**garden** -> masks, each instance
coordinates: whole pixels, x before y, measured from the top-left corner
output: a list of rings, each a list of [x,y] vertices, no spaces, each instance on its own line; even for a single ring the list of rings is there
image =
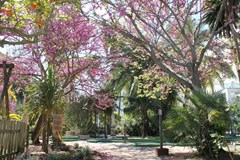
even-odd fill
[[[240,77],[240,45],[239,22],[240,0],[158,0],[124,0],[120,1],[106,0],[0,0],[0,7],[0,159],[71,159],[158,159],[179,159],[235,160],[240,159]],[[229,81],[235,82],[230,87],[226,85]]]

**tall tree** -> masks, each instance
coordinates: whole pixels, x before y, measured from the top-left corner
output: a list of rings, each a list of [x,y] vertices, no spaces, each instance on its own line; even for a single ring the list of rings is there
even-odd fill
[[[69,93],[74,93],[76,89],[82,90],[83,93],[94,94],[94,89],[99,89],[101,86],[101,81],[106,77],[106,73],[108,70],[108,66],[103,63],[104,52],[100,50],[101,46],[99,39],[101,38],[99,33],[94,25],[84,17],[74,5],[65,4],[59,5],[53,8],[50,16],[44,25],[44,34],[37,37],[38,39],[37,43],[24,45],[21,49],[18,48],[16,53],[9,55],[13,60],[17,61],[22,60],[20,65],[25,67],[20,72],[16,72],[16,74],[22,73],[26,76],[33,76],[37,79],[46,79],[48,74],[47,75],[48,66],[49,64],[53,66],[57,80],[60,84],[60,88],[64,91],[64,95],[69,95]],[[101,53],[103,56],[96,56],[96,53]],[[27,66],[35,66],[33,67],[26,68]],[[40,117],[39,121],[41,121]]]
[[[61,88],[57,79],[55,76],[53,68],[50,66],[48,70],[47,77],[43,78],[44,79],[35,80],[32,85],[28,88],[29,100],[27,104],[30,111],[33,111],[37,113],[40,113],[41,117],[42,123],[43,124],[41,129],[43,134],[43,151],[47,153],[48,153],[48,144],[50,117],[53,111],[60,110],[62,110],[63,104],[63,96],[64,92]]]
[[[121,1],[122,2],[108,0],[106,1],[91,1],[93,11],[91,16],[90,12],[89,15],[102,25],[111,34],[121,35],[130,45],[138,46],[143,49],[147,56],[151,57],[155,64],[161,68],[161,71],[166,73],[182,85],[192,89],[202,87],[201,81],[202,77],[206,76],[203,64],[203,60],[208,53],[215,57],[224,61],[224,56],[226,59],[226,54],[223,54],[223,49],[220,53],[215,51],[219,47],[221,40],[214,37],[216,33],[209,33],[205,27],[203,22],[204,18],[202,15],[203,9],[204,11],[203,5],[205,1],[201,2],[197,0],[189,1],[179,1],[175,0],[171,1],[149,1],[143,0]],[[101,7],[102,14],[97,12],[94,8]],[[222,12],[217,15],[217,22]],[[205,65],[211,65],[210,62]]]
[[[159,75],[166,75],[175,80],[178,84],[194,91],[202,88],[202,84],[204,79],[208,78],[214,69],[213,64],[214,61],[208,61],[206,56],[210,56],[216,58],[218,64],[232,58],[229,55],[231,49],[227,50],[221,46],[227,44],[219,38],[214,36],[219,32],[209,32],[204,22],[204,18],[205,6],[206,1],[193,0],[189,1],[183,0],[161,0],[157,1],[139,0],[131,0],[117,1],[111,0],[99,1],[93,0],[91,1],[83,1],[82,6],[85,14],[100,24],[111,35],[116,35],[121,38],[130,45],[140,47],[137,49],[142,49],[142,53],[151,58],[158,68],[157,69]],[[223,5],[222,5],[216,17],[213,30],[216,30],[219,21],[223,12]],[[210,153],[213,146],[204,145],[203,147],[205,151]],[[202,137],[210,137],[209,132],[200,133],[205,135]],[[209,126],[203,126],[200,130],[205,127],[210,130]],[[84,9],[84,5],[88,5],[88,9]],[[207,141],[211,142],[211,139],[206,139]]]

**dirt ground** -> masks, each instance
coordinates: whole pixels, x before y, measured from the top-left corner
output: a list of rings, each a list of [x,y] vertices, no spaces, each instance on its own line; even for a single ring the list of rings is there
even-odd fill
[[[66,145],[73,145],[77,142],[81,148],[87,146],[93,151],[96,153],[101,153],[101,156],[97,156],[93,159],[100,160],[205,160],[203,159],[195,156],[196,151],[197,150],[191,147],[175,146],[164,146],[164,148],[168,148],[169,150],[169,156],[162,157],[158,157],[156,156],[156,152],[154,147],[136,147],[130,143],[90,143],[86,141],[77,141],[73,142],[65,142]],[[40,152],[41,150],[41,146],[30,146],[28,151],[31,153],[32,152]],[[230,145],[230,149],[236,153],[240,153],[240,147],[236,147],[232,145]]]
[[[75,143],[77,143],[81,146],[87,146],[92,150],[102,153],[106,154],[108,158],[106,159],[111,160],[188,160],[186,159],[191,160],[189,159],[196,160],[202,160],[200,159],[194,158],[194,155],[195,149],[190,147],[177,147],[167,146],[163,147],[169,149],[169,156],[163,157],[160,158],[156,156],[156,152],[154,147],[136,147],[129,143],[89,143],[85,141],[79,141],[77,142],[66,142],[66,144],[71,145]]]

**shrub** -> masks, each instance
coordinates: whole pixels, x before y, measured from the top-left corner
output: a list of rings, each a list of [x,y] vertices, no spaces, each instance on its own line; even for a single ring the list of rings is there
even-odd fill
[[[87,97],[82,97],[81,96],[79,104],[78,102],[76,102],[69,104],[65,111],[65,116],[64,120],[66,125],[71,129],[79,129],[81,134],[89,134],[93,127],[92,117],[93,115],[92,108],[93,110],[93,103],[91,99]]]
[[[48,160],[63,160],[70,159],[73,157],[69,154],[49,154],[47,157]]]
[[[226,112],[226,101],[224,95],[220,93],[216,93],[210,94],[205,91],[196,91],[191,94],[188,97],[190,101],[183,106],[174,107],[168,116],[168,118],[164,121],[165,127],[165,137],[175,142],[181,141],[184,142],[191,142],[195,143],[199,153],[213,159],[217,156],[216,147],[216,143],[214,143],[216,137],[212,137],[211,135],[216,134],[224,137],[225,132],[228,128],[230,122],[228,112]]]
[[[80,146],[79,145],[78,143],[74,143],[73,148],[76,149]]]
[[[75,153],[74,157],[78,158],[76,159],[80,159],[91,158],[92,157],[92,153],[88,146],[84,147],[79,151]]]
[[[67,153],[69,154],[49,154],[47,157],[48,160],[68,160],[75,159],[73,160],[78,159],[78,160],[87,159],[91,159],[93,154],[87,145],[86,147],[84,147],[80,150],[76,152],[73,154]],[[75,143],[75,144],[79,145],[76,143]]]

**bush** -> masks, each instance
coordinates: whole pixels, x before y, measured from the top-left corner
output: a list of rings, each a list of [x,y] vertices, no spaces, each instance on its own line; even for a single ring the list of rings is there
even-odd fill
[[[47,157],[48,160],[63,160],[70,159],[73,157],[69,154],[49,154]]]
[[[165,128],[164,133],[165,131],[165,137],[169,140],[176,142],[182,141],[183,142],[187,142],[191,143],[194,142],[197,148],[199,153],[213,159],[216,157],[217,153],[215,149],[216,147],[216,143],[214,143],[216,137],[212,137],[211,135],[215,134],[223,136],[227,130],[230,122],[228,112],[226,112],[226,101],[224,95],[220,93],[216,93],[210,94],[205,91],[195,91],[187,97],[191,100],[183,106],[174,107],[164,122]]]
[[[49,154],[47,157],[48,160],[68,160],[75,159],[73,160],[78,159],[78,160],[87,159],[91,159],[93,154],[87,145],[86,147],[84,147],[80,150],[76,152],[73,154],[68,153],[66,154]],[[76,142],[75,144],[77,144]]]
[[[81,99],[79,103],[77,102],[72,103],[67,106],[69,107],[66,107],[64,121],[67,126],[71,129],[79,129],[81,134],[89,134],[93,127],[92,116],[93,116],[92,107],[93,109],[93,104],[90,98],[86,97],[81,97]]]
[[[80,146],[79,145],[78,143],[74,143],[73,148],[76,149]]]

